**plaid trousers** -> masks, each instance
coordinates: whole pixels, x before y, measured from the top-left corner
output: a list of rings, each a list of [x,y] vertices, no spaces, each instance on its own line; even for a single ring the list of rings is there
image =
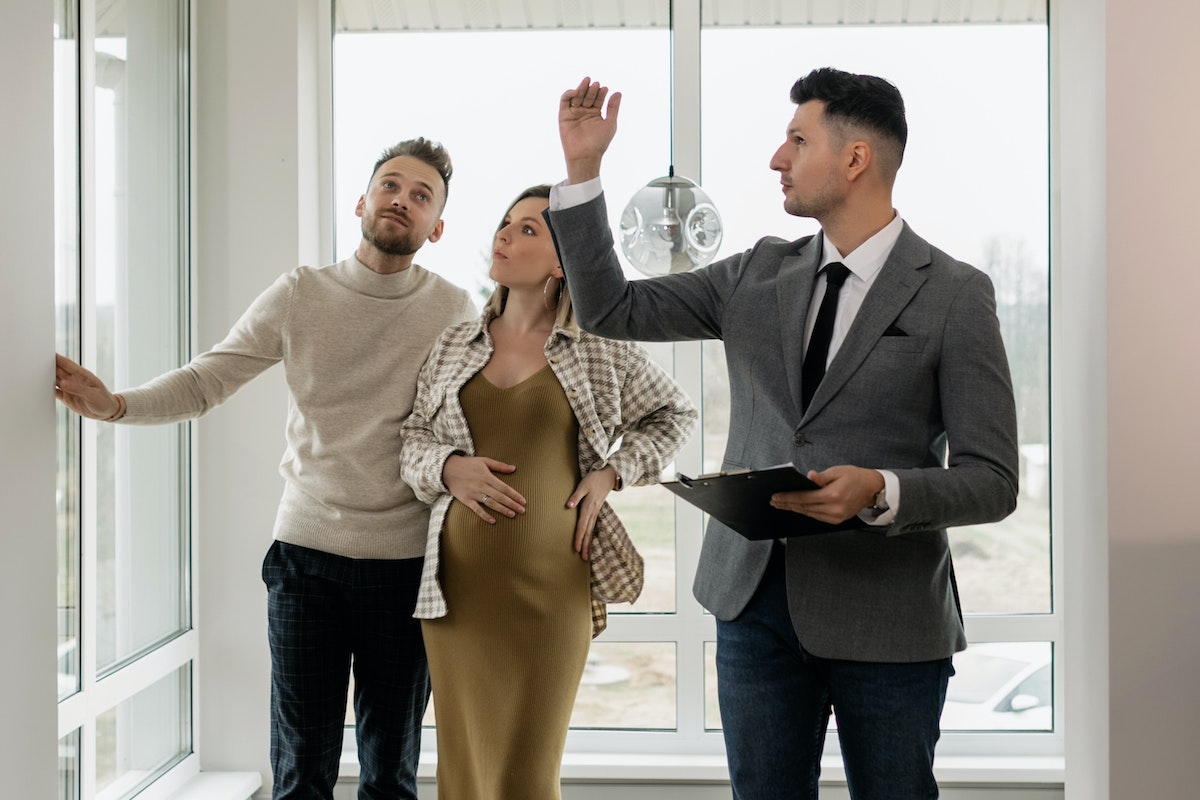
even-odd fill
[[[332,800],[340,761],[350,671],[355,676],[354,702],[360,771],[359,800],[416,799],[416,771],[420,750],[421,723],[430,695],[428,670],[419,622],[412,617],[423,559],[383,560],[351,559],[275,540],[264,559],[262,576],[268,591],[268,633],[271,655],[271,755],[274,800]]]

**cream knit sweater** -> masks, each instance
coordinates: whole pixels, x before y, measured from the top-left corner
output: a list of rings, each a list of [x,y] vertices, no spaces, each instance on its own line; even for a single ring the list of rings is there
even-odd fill
[[[395,559],[420,557],[424,552],[429,510],[399,477],[400,425],[412,409],[417,375],[435,340],[447,326],[479,315],[467,292],[417,265],[394,275],[379,275],[352,258],[320,269],[301,267],[283,275],[254,301],[222,342],[188,364],[122,394],[128,408],[120,423],[157,425],[201,417],[274,363],[283,361],[289,391],[286,448],[279,468],[286,483],[274,527],[275,539],[351,558]]]

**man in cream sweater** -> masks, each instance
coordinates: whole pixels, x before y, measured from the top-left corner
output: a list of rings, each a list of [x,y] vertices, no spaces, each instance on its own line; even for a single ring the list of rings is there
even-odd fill
[[[171,424],[202,416],[270,366],[282,360],[290,395],[285,449],[280,468],[285,485],[262,574],[268,590],[268,628],[272,660],[271,747],[274,798],[331,798],[338,771],[350,662],[354,661],[361,797],[415,798],[421,723],[430,692],[420,625],[412,618],[428,524],[428,509],[399,478],[400,425],[412,408],[417,374],[436,338],[449,325],[479,314],[467,292],[413,263],[414,253],[443,234],[442,214],[453,169],[442,146],[418,137],[383,152],[355,212],[362,220],[362,239],[353,257],[324,268],[300,267],[282,276],[256,299],[221,343],[192,361],[141,386],[113,395],[95,375],[61,355],[57,356],[56,395],[70,409],[92,419],[129,424]]]

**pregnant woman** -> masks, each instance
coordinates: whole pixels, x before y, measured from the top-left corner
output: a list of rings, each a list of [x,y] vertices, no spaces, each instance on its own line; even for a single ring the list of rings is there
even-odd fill
[[[625,485],[655,483],[693,428],[698,414],[676,384],[634,343],[607,340],[579,331],[551,236],[541,214],[548,206],[549,186],[537,186],[518,195],[495,234],[490,275],[498,284],[480,319],[451,326],[436,343],[420,375],[413,414],[405,424],[401,464],[403,477],[432,509],[425,564],[417,607],[428,654],[437,724],[439,800],[559,797],[559,769],[571,712],[592,636],[605,628],[605,601],[633,601],[642,587],[641,561],[605,497]]]

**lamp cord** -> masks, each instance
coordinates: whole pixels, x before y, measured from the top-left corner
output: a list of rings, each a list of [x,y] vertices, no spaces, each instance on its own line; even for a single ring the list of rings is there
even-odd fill
[[[674,113],[675,109],[674,96],[674,70],[675,66],[674,55],[674,39],[675,35],[674,14],[674,8],[675,0],[668,1],[669,47],[669,101],[668,105],[669,113],[669,160],[668,177],[674,177],[673,153],[674,143]]]

